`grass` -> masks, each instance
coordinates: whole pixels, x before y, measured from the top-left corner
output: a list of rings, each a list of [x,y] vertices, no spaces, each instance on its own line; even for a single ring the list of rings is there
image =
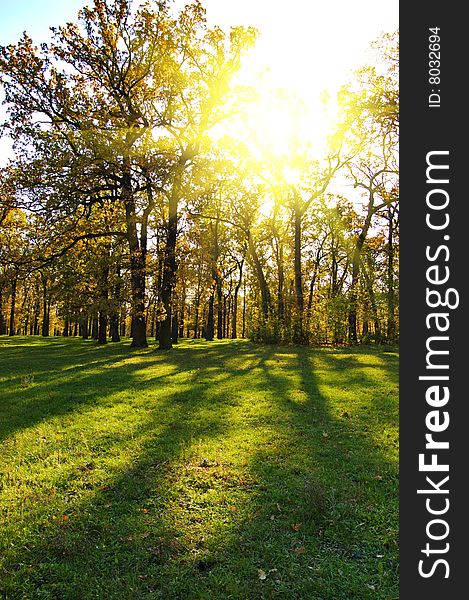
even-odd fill
[[[398,513],[397,352],[386,348],[314,349],[255,345],[246,341],[184,341],[171,352],[161,353],[153,349],[130,352],[128,341],[99,348],[92,342],[73,339],[1,338],[0,343],[0,437],[2,445],[0,460],[0,595],[8,599],[136,599],[225,600],[229,599],[390,600],[398,597]]]

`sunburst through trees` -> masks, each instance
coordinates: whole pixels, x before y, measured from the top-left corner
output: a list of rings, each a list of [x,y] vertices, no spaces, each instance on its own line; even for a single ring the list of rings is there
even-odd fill
[[[252,28],[234,27],[228,33],[207,24],[202,4],[195,2],[176,14],[168,1],[138,5],[126,0],[95,0],[93,8],[80,11],[78,21],[55,29],[51,41],[36,47],[26,33],[17,44],[0,48],[0,69],[7,113],[4,131],[14,140],[14,155],[0,173],[0,334],[93,336],[100,344],[130,336],[134,347],[146,347],[148,337],[156,337],[160,349],[169,349],[181,336],[207,339],[243,336],[257,340],[317,344],[397,341],[398,333],[398,127],[397,34],[384,35],[376,44],[376,65],[365,67],[339,93],[336,123],[330,125],[328,141],[319,153],[305,134],[304,107],[288,90],[253,89],[236,76],[258,33]]]

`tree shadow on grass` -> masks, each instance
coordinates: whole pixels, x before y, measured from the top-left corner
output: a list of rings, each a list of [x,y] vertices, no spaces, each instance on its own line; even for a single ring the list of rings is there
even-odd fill
[[[169,360],[166,354],[155,353],[152,349],[130,352],[129,343],[100,346],[91,341],[57,338],[44,339],[30,338],[6,338],[3,344],[7,350],[0,358],[2,389],[0,404],[0,439],[7,438],[16,432],[59,417],[67,417],[76,411],[84,411],[93,407],[95,403],[122,391],[147,385],[163,384],[165,379],[172,377],[180,365]],[[142,380],[135,376],[140,370],[165,367],[165,372]],[[210,350],[205,350],[204,359],[211,356]],[[197,371],[200,365],[192,367]]]
[[[64,473],[56,486],[57,501],[28,505],[30,530],[20,536],[22,547],[11,553],[3,569],[3,591],[11,598],[131,598],[218,599],[305,598],[316,600],[388,599],[397,596],[395,515],[384,514],[397,503],[396,473],[387,449],[380,446],[375,435],[379,419],[359,405],[347,415],[336,397],[343,385],[333,356],[307,349],[264,347],[243,342],[186,344],[166,355],[146,353],[112,369],[120,373],[118,382],[135,388],[136,397],[130,404],[131,410],[141,410],[141,417],[118,436],[108,437],[104,445],[95,445]],[[96,373],[81,379],[81,386],[93,385],[96,391],[89,402],[97,402],[105,376]],[[349,387],[363,388],[362,366],[349,363]],[[99,401],[111,415],[117,405],[105,396]],[[95,476],[109,455],[117,460],[107,462],[107,475]],[[169,371],[163,378],[148,371],[164,368]],[[103,369],[116,358],[113,354],[100,363]],[[153,388],[165,390],[148,397],[143,395]],[[388,377],[396,375],[391,364]]]
[[[173,360],[169,354],[156,352],[154,348],[132,352],[129,348],[129,342],[100,346],[91,340],[85,341],[69,338],[28,338],[4,338],[3,345],[7,350],[0,358],[0,371],[2,375],[2,391],[0,403],[0,440],[11,436],[14,432],[57,417],[69,415],[75,411],[82,411],[93,406],[95,402],[123,390],[142,385],[149,386],[173,376],[176,371],[192,369],[195,382],[200,376],[205,384],[211,384],[209,369],[220,370],[225,351],[236,355],[236,342],[222,342],[213,350],[207,342],[187,343],[195,358],[189,367]],[[135,377],[141,370],[155,368],[166,367],[166,372],[150,377]],[[214,364],[201,370],[212,358]],[[244,348],[245,343],[240,340],[239,345]],[[257,361],[254,355],[252,366]],[[177,355],[177,347],[173,355]]]
[[[397,384],[396,363],[385,367],[387,380],[392,380],[394,388],[394,402],[386,406],[386,414],[382,414],[382,406],[360,406],[351,415],[346,412],[337,392],[333,357],[327,360],[329,368],[320,376],[324,362],[323,353],[300,348],[279,351],[280,356],[266,353],[263,363],[263,389],[270,390],[275,400],[268,418],[272,419],[272,439],[278,438],[275,445],[257,449],[251,460],[251,473],[268,491],[260,496],[254,511],[258,516],[253,523],[245,523],[242,528],[244,539],[255,539],[257,565],[270,576],[258,583],[256,592],[245,597],[337,599],[367,598],[372,599],[397,597],[397,576],[398,484],[395,449],[380,440],[377,429],[382,432],[379,416],[388,424],[393,423],[396,436]],[[348,374],[350,388],[363,389],[363,374],[352,370]],[[286,367],[278,372],[274,366],[281,361],[295,363],[295,369]],[[368,383],[378,394],[383,392],[372,378]]]

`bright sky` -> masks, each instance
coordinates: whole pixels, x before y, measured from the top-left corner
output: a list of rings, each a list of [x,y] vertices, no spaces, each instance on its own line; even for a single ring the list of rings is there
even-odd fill
[[[292,0],[288,2],[281,0],[201,0],[206,9],[209,21],[226,29],[233,25],[253,25],[262,33],[254,52],[245,68],[245,77],[254,81],[257,68],[269,66],[271,84],[292,90],[304,99],[313,112],[320,112],[319,95],[324,90],[329,90],[332,94],[349,79],[350,71],[366,64],[369,44],[383,32],[390,32],[398,28],[398,0]],[[48,28],[75,19],[77,11],[83,6],[92,3],[85,0],[0,0],[0,45],[16,42],[25,29],[36,43],[46,40],[49,35]],[[9,146],[7,140],[0,140],[0,164],[5,162]],[[185,0],[175,0],[176,7],[185,4]]]
[[[362,66],[366,61],[366,53],[371,41],[382,33],[395,30],[398,26],[398,0],[292,0],[288,3],[283,0],[205,0],[203,3],[211,20],[225,28],[233,24],[254,25],[261,33],[251,67],[269,64],[273,81],[285,87],[293,89],[305,96],[315,96],[325,88],[333,89],[346,82],[349,70]]]

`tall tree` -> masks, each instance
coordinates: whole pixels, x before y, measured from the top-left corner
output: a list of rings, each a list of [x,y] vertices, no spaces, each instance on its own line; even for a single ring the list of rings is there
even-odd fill
[[[211,125],[220,119],[230,77],[237,70],[242,51],[254,38],[254,30],[232,29],[228,43],[221,29],[208,30],[200,2],[187,6],[176,19],[170,16],[169,3],[163,0],[153,9],[148,2],[133,11],[131,0],[94,0],[93,9],[83,8],[79,14],[79,25],[72,23],[54,30],[53,42],[37,49],[25,34],[18,44],[0,48],[0,68],[5,89],[10,135],[17,141],[16,150],[26,164],[34,161],[42,167],[41,177],[30,177],[26,186],[39,188],[45,180],[49,187],[60,180],[60,187],[54,190],[55,205],[72,213],[79,207],[97,211],[104,201],[120,202],[126,219],[118,233],[125,235],[129,248],[132,290],[132,346],[146,346],[145,295],[148,220],[155,204],[155,194],[163,194],[168,200],[165,258],[161,294],[167,317],[161,326],[160,348],[170,347],[171,298],[176,268],[176,247],[178,207],[183,191],[184,177],[201,148],[204,134]]]

